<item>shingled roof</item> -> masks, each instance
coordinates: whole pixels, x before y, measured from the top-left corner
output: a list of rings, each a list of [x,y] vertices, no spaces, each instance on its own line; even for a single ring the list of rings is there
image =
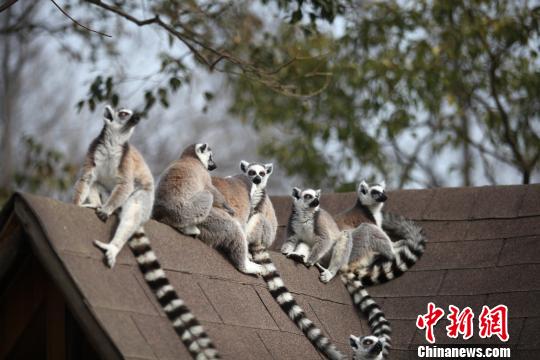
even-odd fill
[[[423,333],[415,328],[415,318],[426,312],[427,302],[433,302],[446,309],[449,303],[460,307],[471,306],[477,315],[483,305],[508,304],[510,339],[514,357],[518,353],[529,359],[540,357],[540,197],[540,185],[391,191],[386,209],[417,221],[425,228],[429,241],[425,255],[412,269],[401,277],[384,285],[368,288],[381,305],[393,327],[392,360],[413,358],[418,344],[426,344]],[[94,239],[108,241],[116,225],[114,219],[103,225],[91,210],[28,194],[17,194],[5,207],[0,218],[0,229],[5,233],[13,220],[22,223],[33,252],[61,291],[75,316],[96,349],[104,358],[149,359],[167,359],[190,358],[140,274],[129,248],[123,250],[114,269],[109,269],[102,263],[102,253],[91,244]],[[322,358],[271,298],[261,279],[239,273],[225,258],[199,241],[182,235],[165,225],[152,221],[146,227],[154,248],[172,283],[203,324],[225,359],[318,359]],[[349,353],[348,334],[368,334],[367,322],[356,315],[349,296],[338,278],[325,286],[318,279],[318,270],[296,265],[276,252],[271,254],[286,283],[308,314],[344,352]],[[334,214],[351,206],[355,200],[355,194],[323,194],[322,206]],[[14,254],[22,244],[3,242],[0,246],[0,282],[5,280],[8,268],[17,266]],[[290,210],[290,197],[272,198],[278,216],[279,230],[275,250],[283,243],[287,218]],[[451,343],[442,320],[436,328],[437,344]],[[500,343],[497,338],[481,339],[476,335],[467,344]]]

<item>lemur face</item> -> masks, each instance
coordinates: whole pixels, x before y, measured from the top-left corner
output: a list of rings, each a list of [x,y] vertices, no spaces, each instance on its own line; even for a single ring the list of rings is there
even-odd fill
[[[378,203],[382,203],[386,201],[387,197],[385,193],[385,183],[383,180],[380,184],[368,185],[364,180],[359,184],[357,192],[358,198],[362,204],[367,206],[374,205]]]
[[[197,155],[199,159],[205,167],[206,168],[210,171],[211,171],[217,168],[217,166],[214,161],[213,158],[213,154],[211,148],[205,143],[199,143],[201,144],[196,144],[195,150]]]
[[[295,206],[299,207],[305,210],[314,210],[319,208],[320,202],[321,190],[307,189],[303,191],[300,189],[295,187],[293,190],[292,195],[294,199]]]
[[[246,161],[242,160],[240,164],[241,171],[246,174],[252,183],[259,187],[264,188],[266,185],[269,178],[273,171],[273,164],[269,163],[270,164],[265,164],[253,163],[251,164]]]
[[[350,335],[349,341],[353,351],[353,360],[377,360],[382,359],[382,355],[383,345],[381,341],[375,336],[370,335],[361,337],[360,338],[353,335]]]
[[[115,110],[111,105],[106,105],[104,113],[103,118],[108,127],[114,130],[124,133],[128,133],[132,131],[135,126],[141,120],[138,114],[134,114],[132,110],[126,108],[122,108]]]

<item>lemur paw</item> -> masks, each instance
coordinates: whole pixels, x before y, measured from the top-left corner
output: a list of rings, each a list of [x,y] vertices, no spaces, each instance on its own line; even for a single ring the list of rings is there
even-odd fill
[[[94,240],[94,244],[99,248],[104,251],[106,264],[111,268],[115,267],[114,266],[116,261],[116,257],[119,251],[119,249],[115,246],[111,244],[106,244],[97,240]]]
[[[251,261],[246,261],[243,267],[239,269],[242,272],[246,274],[261,275],[263,272],[263,266],[262,266]]]
[[[78,205],[85,208],[96,209],[100,206],[99,205],[90,203],[86,203],[84,204]]]
[[[111,213],[107,211],[102,207],[97,207],[96,210],[96,214],[101,221],[106,222],[109,217],[111,214]]]
[[[320,274],[320,278],[321,282],[326,283],[328,283],[334,276],[329,270],[325,269],[323,270],[322,270]]]
[[[309,268],[314,265],[314,263],[310,261],[304,261],[304,265],[308,268]]]
[[[183,234],[196,237],[197,236],[200,234],[200,231],[198,227],[194,225],[190,225],[183,228],[181,230]]]
[[[289,256],[294,250],[294,246],[290,246],[292,245],[286,243],[286,244],[283,245],[281,249],[282,254]]]
[[[296,262],[297,262],[305,264],[306,262],[306,257],[303,255],[292,252],[287,255],[287,258],[294,260]]]

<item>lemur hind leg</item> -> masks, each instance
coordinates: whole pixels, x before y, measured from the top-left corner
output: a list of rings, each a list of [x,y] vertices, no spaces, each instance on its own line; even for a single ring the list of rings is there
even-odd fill
[[[151,209],[148,205],[153,203],[153,194],[146,191],[138,191],[131,195],[121,209],[119,216],[120,220],[112,240],[109,244],[96,240],[93,243],[99,248],[105,252],[105,260],[108,266],[112,268],[115,264],[117,255],[126,243],[139,228],[144,223],[150,218]]]
[[[270,247],[275,237],[275,233],[274,229],[268,220],[261,214],[254,214],[249,220],[246,226],[246,235],[250,250],[256,252],[261,251]]]
[[[327,283],[334,278],[341,268],[347,264],[349,260],[352,249],[352,240],[349,233],[343,232],[341,238],[337,241],[332,250],[332,255],[327,269],[322,266],[318,263],[316,264],[320,271],[320,280],[325,283]]]
[[[208,215],[212,209],[213,195],[208,191],[202,191],[195,194],[184,204],[177,204],[159,199],[159,197],[154,207],[153,217],[158,221],[165,223],[173,227],[177,230],[186,235],[194,236],[198,236],[200,232],[197,224],[204,220]]]
[[[240,271],[247,274],[261,274],[263,270],[262,266],[251,261],[248,257],[248,243],[241,225],[223,210],[216,208],[212,208],[207,218],[198,225],[200,232],[199,239],[208,245],[226,251],[228,257],[235,267]]]

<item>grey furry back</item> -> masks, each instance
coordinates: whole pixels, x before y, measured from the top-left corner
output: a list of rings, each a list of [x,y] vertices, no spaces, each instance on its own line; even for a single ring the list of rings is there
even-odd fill
[[[412,221],[400,215],[384,212],[383,213],[382,229],[392,238],[394,250],[396,254],[395,259],[391,261],[381,256],[375,256],[373,260],[365,267],[357,271],[357,277],[362,283],[365,286],[384,283],[400,276],[414,265],[421,257],[425,251],[427,239],[422,228]]]

